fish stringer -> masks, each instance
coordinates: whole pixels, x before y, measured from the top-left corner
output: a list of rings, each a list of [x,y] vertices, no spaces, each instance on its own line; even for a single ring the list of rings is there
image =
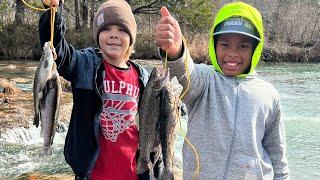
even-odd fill
[[[184,140],[189,146],[193,152],[195,156],[196,164],[196,168],[193,173],[192,179],[194,180],[199,179],[196,177],[198,177],[200,169],[200,161],[199,154],[196,149],[194,145],[190,142],[186,136],[186,133],[184,132],[183,131],[181,123],[181,118],[180,113],[181,112],[177,111],[176,119],[177,118],[179,122],[179,127],[181,136],[185,139]],[[186,88],[181,94],[179,98],[180,100],[180,102],[187,92],[190,86],[190,82],[191,76],[189,69],[188,62],[188,56],[187,54],[183,60],[184,63],[187,80],[187,84]],[[168,70],[168,57],[166,52],[165,59],[163,65],[164,69]],[[183,35],[182,38],[183,43],[186,47],[186,50],[188,45]],[[185,52],[189,53],[189,51],[187,51]]]

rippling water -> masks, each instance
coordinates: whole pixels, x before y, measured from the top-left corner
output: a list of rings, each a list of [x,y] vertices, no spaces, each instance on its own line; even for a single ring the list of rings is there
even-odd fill
[[[291,178],[295,180],[314,179],[320,179],[320,97],[320,64],[282,63],[265,63],[258,66],[257,70],[261,77],[272,83],[280,93],[282,99],[283,117],[286,129],[287,145],[287,155],[291,172]],[[38,134],[38,129],[32,128],[28,130],[23,129],[11,130],[5,136],[0,138],[0,177],[14,177],[26,172],[41,172],[50,174],[59,173],[71,173],[70,169],[64,161],[63,153],[64,133],[56,133],[58,134],[54,141],[54,154],[50,157],[45,157],[41,156],[41,139]],[[15,77],[23,77],[32,75],[34,71],[34,63],[14,63],[14,66],[21,69],[18,74],[7,68],[6,73],[11,73]],[[183,137],[179,136],[177,142],[176,155],[181,158],[182,138]],[[20,85],[27,92],[31,87],[30,82],[26,81]],[[8,63],[4,64],[0,63],[0,68],[10,65]],[[4,77],[4,71],[0,71],[0,77]],[[182,134],[179,131],[178,135]]]
[[[286,129],[287,151],[287,155],[292,179],[320,179],[320,99],[320,63],[316,64],[312,63],[308,64],[292,63],[273,63],[271,64],[265,64],[259,67],[258,71],[264,78],[273,83],[276,88],[281,93],[283,112],[283,117]]]
[[[33,128],[23,133],[17,131],[25,131],[21,128],[18,129],[14,129],[8,132],[13,132],[13,131],[27,135],[32,135],[32,138],[28,139],[24,138],[23,142],[17,143],[19,138],[20,137],[12,135],[7,136],[7,141],[3,142],[0,142],[1,147],[0,152],[1,155],[0,160],[0,179],[6,177],[9,179],[16,177],[24,173],[35,172],[39,172],[47,174],[51,174],[67,172],[71,173],[71,169],[67,165],[64,160],[63,151],[63,145],[65,134],[56,133],[57,134],[54,140],[53,151],[53,156],[44,157],[42,154],[42,140],[39,135],[40,133],[39,129]]]

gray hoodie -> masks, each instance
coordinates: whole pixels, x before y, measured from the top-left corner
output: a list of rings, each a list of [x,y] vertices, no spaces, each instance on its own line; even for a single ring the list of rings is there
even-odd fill
[[[190,78],[188,90],[183,100],[188,110],[188,125],[187,138],[195,147],[199,156],[200,162],[200,173],[197,179],[212,179],[216,180],[223,179],[289,179],[289,171],[285,154],[286,147],[285,138],[284,125],[281,119],[281,108],[279,94],[275,88],[269,83],[260,79],[257,73],[253,73],[245,78],[233,77],[227,77],[215,70],[212,66],[201,64],[194,64],[188,52],[186,47],[183,55],[179,60],[167,62],[172,76],[177,76],[185,91],[189,82],[186,80]],[[191,179],[196,167],[195,155],[189,146],[185,143],[183,147],[183,167],[184,179]]]

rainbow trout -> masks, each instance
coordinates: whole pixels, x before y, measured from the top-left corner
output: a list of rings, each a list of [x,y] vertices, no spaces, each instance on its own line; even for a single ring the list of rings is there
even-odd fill
[[[144,91],[142,95],[139,112],[139,149],[140,153],[137,166],[137,173],[141,174],[148,171],[152,174],[154,165],[159,158],[163,156],[164,168],[163,172],[160,176],[160,179],[173,179],[172,164],[174,149],[174,144],[176,136],[176,131],[177,117],[179,116],[180,112],[178,108],[179,102],[179,96],[182,90],[182,86],[181,86],[175,76],[170,82],[169,77],[169,71],[159,68],[154,68]],[[155,152],[154,161],[152,162],[150,158],[150,153]]]
[[[61,87],[59,76],[56,65],[54,61],[53,53],[56,53],[50,47],[50,42],[46,42],[44,46],[41,58],[35,74],[34,82],[33,87],[34,113],[34,120],[33,124],[37,127],[39,126],[39,122],[41,121],[41,131],[40,133],[44,140],[43,143],[43,151],[44,155],[52,155],[52,150],[51,148],[58,123],[59,111],[60,107]]]
[[[160,137],[162,153],[164,168],[162,173],[160,177],[161,180],[174,180],[173,167],[173,162],[174,152],[175,148],[176,132],[178,121],[180,117],[180,99],[179,97],[182,91],[183,87],[179,83],[176,77],[173,77],[172,80],[167,82],[163,88],[162,93],[161,99],[160,120]]]
[[[140,152],[137,165],[137,173],[141,174],[147,171],[151,172],[154,165],[151,161],[150,157],[150,153],[153,152],[155,153],[154,159],[154,163],[160,158],[161,152],[159,129],[160,127],[159,121],[160,115],[161,100],[161,96],[162,90],[164,86],[169,80],[169,71],[159,68],[155,67],[151,73],[145,89],[142,94],[139,110],[139,150]]]

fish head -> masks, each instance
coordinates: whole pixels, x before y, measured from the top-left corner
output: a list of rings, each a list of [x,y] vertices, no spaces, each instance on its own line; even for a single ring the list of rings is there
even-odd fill
[[[151,73],[150,78],[152,81],[152,89],[157,90],[161,90],[164,85],[169,81],[169,71],[168,69],[155,67]]]
[[[42,57],[41,58],[40,63],[42,63],[43,68],[48,69],[50,69],[51,70],[53,66],[54,62],[53,52],[51,47],[50,46],[50,41],[49,41],[45,43],[43,47]]]

